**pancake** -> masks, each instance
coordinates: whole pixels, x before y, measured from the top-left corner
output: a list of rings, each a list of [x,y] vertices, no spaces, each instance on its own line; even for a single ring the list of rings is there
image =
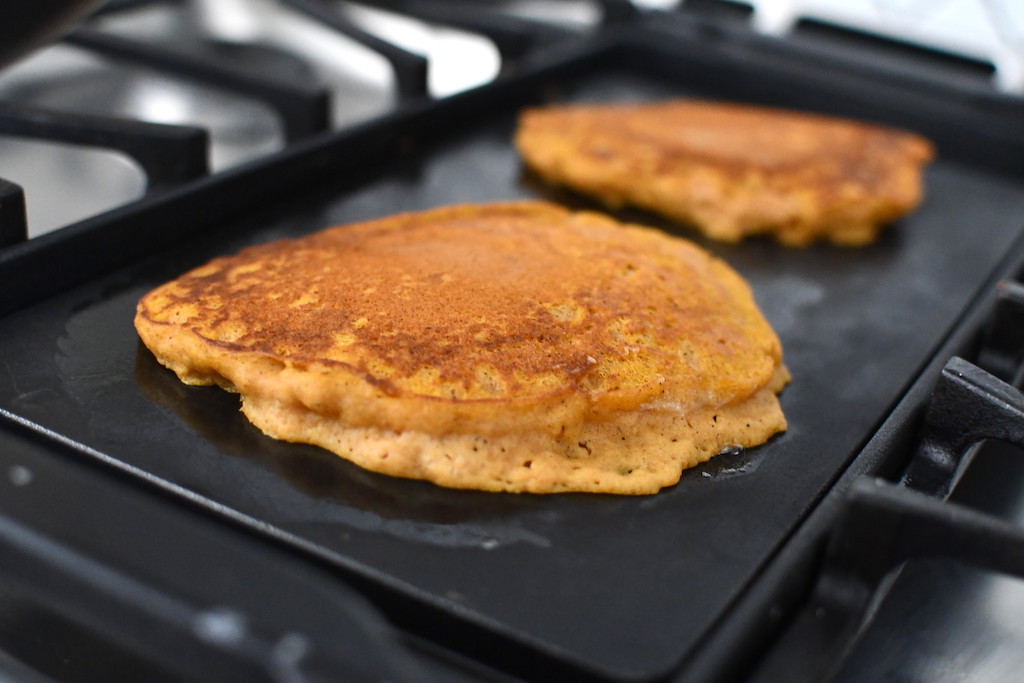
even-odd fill
[[[528,109],[521,114],[515,140],[525,164],[548,183],[566,186],[598,199],[613,208],[631,204],[693,226],[712,238],[733,243],[753,234],[769,234],[787,246],[803,246],[822,239],[850,247],[872,243],[884,227],[918,206],[923,194],[921,169],[934,156],[931,143],[917,134],[854,121],[769,108],[700,101],[678,100],[634,105],[583,105]]]
[[[778,338],[759,311],[745,281],[727,265],[691,243],[648,228],[621,224],[601,214],[569,211],[542,201],[449,207],[333,228],[305,237],[250,247],[235,255],[217,258],[146,294],[138,304],[135,326],[146,346],[187,385],[216,385],[240,393],[242,413],[271,438],[319,445],[367,469],[393,476],[424,479],[446,487],[541,493],[572,491],[647,494],[677,482],[682,471],[726,449],[758,445],[786,426],[776,395],[788,378]]]

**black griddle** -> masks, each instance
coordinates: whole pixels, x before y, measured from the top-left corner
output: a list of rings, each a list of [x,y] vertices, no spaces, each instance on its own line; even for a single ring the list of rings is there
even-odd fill
[[[562,678],[663,679],[708,656],[701,646],[764,569],[783,556],[806,556],[785,546],[847,472],[898,470],[903,463],[862,454],[903,398],[925,392],[919,380],[955,336],[1024,246],[1024,135],[1019,101],[874,66],[816,60],[814,44],[784,44],[742,32],[714,31],[674,16],[655,15],[544,50],[492,85],[442,101],[408,104],[389,117],[346,132],[315,137],[272,157],[7,249],[1,255],[0,413],[10,429],[27,430],[220,517],[357,585],[391,608],[394,619],[448,624],[451,634],[471,634],[482,653],[512,670],[542,665]],[[750,282],[763,311],[781,338],[793,380],[780,397],[791,428],[761,447],[724,455],[686,472],[678,485],[653,496],[515,495],[454,491],[368,473],[318,449],[263,438],[238,412],[236,398],[214,388],[185,388],[141,346],[132,327],[135,302],[149,289],[210,258],[273,239],[301,235],[336,224],[455,203],[544,197],[577,208],[600,208],[582,196],[542,185],[524,171],[510,142],[518,110],[535,103],[641,101],[668,97],[697,97],[775,105],[852,117],[913,129],[935,140],[939,156],[926,172],[926,197],[920,208],[863,249],[820,245],[794,251],[757,238],[738,245],[720,245],[644,212],[625,210],[616,215],[693,239],[731,264]]]

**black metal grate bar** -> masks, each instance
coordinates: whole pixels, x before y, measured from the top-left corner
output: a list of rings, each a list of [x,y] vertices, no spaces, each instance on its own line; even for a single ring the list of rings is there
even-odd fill
[[[776,680],[784,671],[789,681],[822,681],[834,675],[855,644],[904,563],[912,559],[937,558],[954,559],[984,569],[1024,577],[1024,528],[944,500],[950,494],[975,445],[986,439],[995,439],[1024,447],[1024,393],[960,357],[953,357],[946,363],[932,393],[924,421],[920,444],[899,484],[865,479],[855,482],[836,519],[810,599],[761,666],[755,680]],[[1004,287],[1002,297],[1011,302],[1021,294],[1018,287]]]
[[[1016,386],[1021,387],[1022,362],[1024,362],[1024,285],[1014,281],[1003,281],[997,286],[995,306],[988,324],[985,329],[976,364],[999,378]]]
[[[208,171],[208,136],[205,130],[195,127],[160,124],[106,117],[73,114],[0,102],[0,134],[117,150],[126,154],[139,163],[147,177],[147,190],[151,192],[163,190],[206,175]]]
[[[107,0],[102,5],[93,11],[92,16],[95,17],[114,14],[156,4],[175,5],[182,5],[190,0]]]
[[[188,54],[86,28],[79,28],[68,36],[65,41],[109,58],[132,62],[256,99],[272,107],[281,119],[286,140],[291,142],[329,129],[330,109],[329,93],[326,88],[306,86],[301,84],[273,82],[265,74],[249,73]]]
[[[23,189],[19,185],[0,179],[0,249],[26,240],[28,232],[25,201]]]
[[[451,4],[440,2],[423,2],[419,0],[374,0],[374,5],[428,22],[463,30],[485,36],[493,42],[501,57],[503,67],[509,66],[544,42],[564,38],[569,32],[546,23],[472,7],[467,4]]]
[[[308,16],[337,32],[352,39],[376,52],[388,60],[394,73],[399,97],[410,98],[425,96],[428,92],[428,60],[424,57],[408,51],[360,28],[337,12],[332,11],[316,0],[280,0],[283,4]]]
[[[820,576],[811,600],[758,671],[757,681],[824,681],[835,673],[870,617],[892,572],[909,560],[931,558],[955,559],[988,570],[1024,578],[1024,531],[1019,526],[961,506],[879,480],[864,479],[854,484],[830,540]]]
[[[938,497],[947,497],[955,483],[972,446],[986,439],[997,439],[1024,447],[1024,393],[963,359],[954,357],[946,364],[937,383],[926,414],[921,443],[901,482],[908,487]]]
[[[597,4],[602,8],[602,22],[607,25],[625,21],[632,20],[640,16],[640,10],[629,0],[597,0]]]

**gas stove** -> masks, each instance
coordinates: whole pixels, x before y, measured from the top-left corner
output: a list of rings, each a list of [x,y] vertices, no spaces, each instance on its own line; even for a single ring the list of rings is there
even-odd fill
[[[300,139],[374,118],[413,98],[445,95],[493,79],[501,62],[493,43],[480,35],[441,26],[435,28],[418,21],[356,5],[332,9],[328,3],[221,2],[113,3],[63,41],[15,65],[0,76],[0,96],[7,119],[28,119],[17,132],[32,138],[6,138],[0,148],[0,176],[15,178],[27,189],[29,231],[33,236],[138,199],[154,184],[134,151],[142,147],[158,147],[168,125],[206,136],[185,161],[160,159],[156,166],[183,164],[192,170],[179,179],[187,181],[209,170],[216,172],[274,152]],[[137,142],[127,153],[118,137],[128,121],[138,129],[135,135],[155,137],[155,142]],[[60,134],[55,129],[63,116],[96,116],[96,121],[71,120]],[[67,188],[60,202],[47,195],[47,187]],[[399,36],[400,41],[385,41],[377,33]],[[93,130],[89,139],[81,128]],[[38,124],[45,115],[48,126]]]
[[[1024,99],[1000,89],[988,64],[810,22],[771,36],[739,4],[704,0],[664,9],[625,2],[494,3],[184,2],[113,1],[61,42],[0,73],[0,556],[0,672],[16,680],[377,680],[401,681],[1008,680],[1019,669],[1024,638],[1024,538],[1016,525],[1024,518],[1024,400],[1018,390],[1024,334]],[[311,447],[269,441],[244,422],[231,395],[182,386],[141,347],[131,325],[135,302],[146,290],[220,253],[337,224],[456,202],[541,198],[593,209],[588,199],[537,184],[522,168],[509,141],[519,109],[540,102],[638,101],[675,96],[711,97],[818,111],[906,127],[932,137],[938,148],[922,206],[869,247],[786,249],[759,239],[735,246],[696,240],[741,271],[780,336],[794,380],[781,396],[791,429],[763,447],[718,456],[655,497],[518,496],[447,490],[370,474]],[[693,234],[650,215],[624,210],[620,216],[692,238]]]

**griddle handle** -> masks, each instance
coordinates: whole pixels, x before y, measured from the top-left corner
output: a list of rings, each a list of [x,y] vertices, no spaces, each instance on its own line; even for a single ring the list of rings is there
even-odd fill
[[[376,52],[388,61],[394,75],[398,93],[402,98],[415,98],[429,96],[428,79],[429,61],[423,56],[413,53],[358,27],[356,24],[339,14],[336,9],[315,0],[282,0],[283,4]]]
[[[821,682],[835,675],[870,620],[896,571],[908,560],[927,558],[951,558],[980,568],[1024,578],[1024,530],[1015,524],[881,480],[861,479],[853,485],[838,518],[826,550],[822,567],[810,600],[765,659],[752,680],[759,681]]]
[[[973,447],[985,439],[998,439],[1024,448],[1024,395],[1018,389],[959,357],[953,357],[943,369],[932,396],[925,418],[921,443],[900,483],[911,489],[942,498],[948,496],[973,451]]]

